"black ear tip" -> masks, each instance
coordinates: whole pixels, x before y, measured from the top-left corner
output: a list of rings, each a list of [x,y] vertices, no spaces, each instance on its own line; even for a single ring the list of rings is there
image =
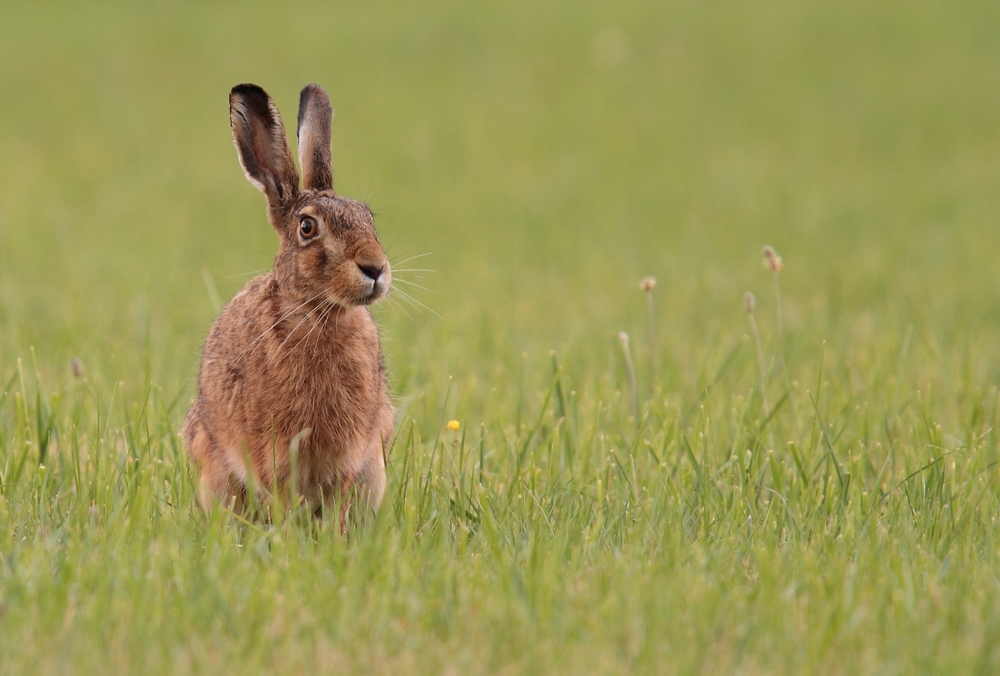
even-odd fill
[[[327,95],[326,94],[325,90],[319,85],[315,83],[311,83],[304,86],[301,92],[300,98],[307,98],[313,94]]]
[[[245,84],[240,84],[232,88],[230,95],[230,101],[241,101],[258,110],[266,110],[269,104],[270,98],[266,92],[259,86],[247,83]]]
[[[230,104],[231,110],[235,109],[252,110],[258,114],[268,119],[272,117],[270,110],[270,98],[266,92],[260,87],[254,84],[246,83],[233,87],[230,94]]]
[[[231,91],[231,96],[247,96],[262,95],[266,96],[266,92],[260,87],[251,83],[242,83],[244,84],[239,84],[233,87]]]
[[[301,90],[300,97],[300,113],[312,101],[323,103],[325,107],[329,107],[329,98],[324,88],[317,84],[313,83],[307,85]]]

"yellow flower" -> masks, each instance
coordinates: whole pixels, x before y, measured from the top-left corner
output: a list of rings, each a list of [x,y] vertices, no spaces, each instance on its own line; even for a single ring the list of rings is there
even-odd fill
[[[447,429],[454,431],[460,430],[460,422],[457,420],[450,420],[447,424]]]

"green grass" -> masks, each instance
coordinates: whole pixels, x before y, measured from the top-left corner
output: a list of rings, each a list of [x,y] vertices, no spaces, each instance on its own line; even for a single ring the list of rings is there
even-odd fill
[[[0,16],[0,673],[529,673],[801,674],[996,673],[1000,668],[1000,440],[997,432],[1000,372],[1000,90],[993,86],[1000,55],[1000,9],[994,2],[779,2],[733,3],[292,3],[282,10],[255,4],[7,3]],[[397,298],[376,309],[400,414],[383,510],[371,529],[342,538],[335,528],[292,513],[267,527],[200,511],[178,430],[194,390],[199,348],[218,305],[271,263],[277,241],[264,220],[264,200],[243,178],[229,136],[226,93],[243,80],[265,86],[290,122],[301,85],[319,81],[334,101],[334,181],[340,193],[369,201],[398,270],[398,286],[427,308]],[[754,291],[768,379],[765,405],[743,294]],[[760,264],[765,243],[783,254],[781,336],[772,277]],[[617,335],[629,332],[642,413],[635,419]],[[656,368],[651,368],[642,277],[655,275]]]

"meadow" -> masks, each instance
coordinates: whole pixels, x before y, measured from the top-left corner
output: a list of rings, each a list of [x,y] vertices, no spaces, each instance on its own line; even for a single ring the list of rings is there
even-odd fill
[[[1000,86],[1000,6],[993,2],[753,0],[746,2],[443,2],[138,3],[53,0],[0,7],[0,674],[390,673],[395,674],[884,674],[1000,672],[1000,391]],[[399,415],[384,506],[369,529],[348,533],[292,512],[266,525],[200,509],[178,430],[194,392],[200,345],[222,304],[271,263],[278,241],[265,220],[264,199],[243,177],[229,134],[227,92],[240,81],[263,85],[291,124],[301,86],[318,81],[334,104],[334,181],[338,193],[369,202],[396,272],[396,292],[375,309]],[[779,274],[763,265],[765,244],[783,257]],[[626,332],[635,377],[635,403],[620,332]]]

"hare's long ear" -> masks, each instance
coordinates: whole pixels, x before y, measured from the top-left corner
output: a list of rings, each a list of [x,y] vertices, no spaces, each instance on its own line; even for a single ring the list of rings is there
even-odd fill
[[[262,88],[252,84],[241,84],[233,88],[230,94],[230,119],[234,141],[241,164],[249,181],[264,193],[272,212],[279,212],[291,204],[298,192],[299,179],[279,113],[274,103]]]
[[[332,190],[331,133],[333,111],[327,94],[323,88],[315,84],[309,84],[301,90],[298,118],[297,140],[299,160],[302,171],[304,188],[318,190]]]

